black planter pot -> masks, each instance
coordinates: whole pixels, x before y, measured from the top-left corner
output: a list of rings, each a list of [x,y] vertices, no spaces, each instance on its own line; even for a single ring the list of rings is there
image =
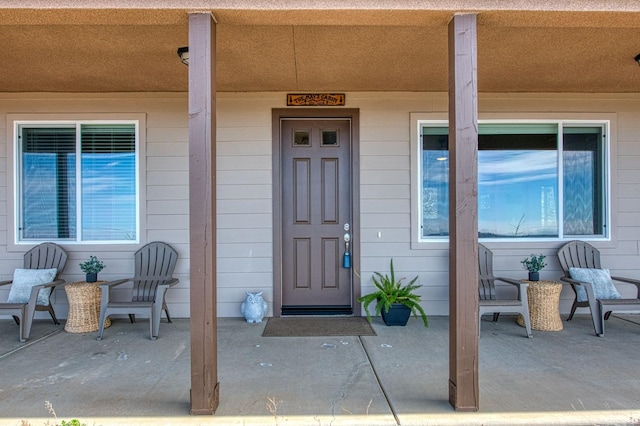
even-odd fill
[[[381,311],[381,315],[384,322],[387,326],[404,326],[406,325],[411,314],[411,309],[405,305],[398,303],[393,303],[387,313],[384,308]]]
[[[87,273],[86,276],[86,282],[90,283],[95,282],[97,282],[97,273]]]
[[[539,272],[529,272],[529,281],[539,281]]]

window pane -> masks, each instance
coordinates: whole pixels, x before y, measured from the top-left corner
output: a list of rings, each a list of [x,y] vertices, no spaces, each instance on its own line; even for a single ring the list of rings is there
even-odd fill
[[[602,127],[565,127],[563,133],[564,209],[564,234],[573,236],[586,235],[605,235],[604,218],[601,188],[603,188],[602,157]]]
[[[539,237],[554,237],[558,235],[558,209],[557,126],[546,124],[505,125],[495,124],[481,125],[479,130],[478,175],[478,229],[480,238]],[[422,237],[448,236],[448,129],[443,127],[425,127],[422,132],[423,146]]]
[[[135,125],[81,125],[81,140],[82,152],[81,156],[82,208],[82,236],[85,241],[131,240],[136,238],[136,184]]]
[[[294,146],[309,146],[310,144],[310,131],[308,130],[295,130],[294,133]]]
[[[24,240],[75,239],[76,235],[75,148],[75,128],[60,128],[22,127],[20,134],[21,149],[20,216],[20,238]]]
[[[338,144],[338,131],[336,130],[322,130],[322,143],[320,143],[324,146],[337,146]]]
[[[423,132],[423,146],[422,157],[423,169],[422,204],[423,208],[422,215],[422,237],[437,237],[448,236],[449,232],[448,224],[449,214],[448,176],[449,170],[447,128],[426,127]]]
[[[480,238],[499,238],[558,237],[557,204],[557,184],[558,180],[557,167],[557,151],[528,149],[505,149],[503,150],[479,150],[478,185],[478,215],[479,219],[478,230]]]

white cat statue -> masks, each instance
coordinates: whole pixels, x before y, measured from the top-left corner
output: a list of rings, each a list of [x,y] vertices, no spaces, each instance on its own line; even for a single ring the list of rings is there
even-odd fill
[[[263,299],[262,295],[262,291],[255,293],[246,292],[247,296],[246,300],[242,303],[241,308],[241,312],[245,318],[248,323],[260,323],[265,315],[268,311],[268,306],[267,302]]]

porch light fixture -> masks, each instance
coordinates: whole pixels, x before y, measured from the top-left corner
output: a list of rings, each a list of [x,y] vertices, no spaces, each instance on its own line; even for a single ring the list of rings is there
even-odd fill
[[[184,46],[186,47],[180,47],[177,49],[177,53],[182,63],[188,66],[189,64],[189,50],[188,46]]]

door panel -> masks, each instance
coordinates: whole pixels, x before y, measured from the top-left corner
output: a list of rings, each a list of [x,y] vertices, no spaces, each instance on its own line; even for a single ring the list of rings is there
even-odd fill
[[[282,185],[281,189],[282,239],[282,298],[283,312],[289,307],[297,310],[338,307],[352,307],[352,291],[351,270],[342,267],[342,257],[345,251],[344,234],[344,225],[351,222],[351,159],[350,120],[332,120],[282,119],[281,124],[281,151]]]

